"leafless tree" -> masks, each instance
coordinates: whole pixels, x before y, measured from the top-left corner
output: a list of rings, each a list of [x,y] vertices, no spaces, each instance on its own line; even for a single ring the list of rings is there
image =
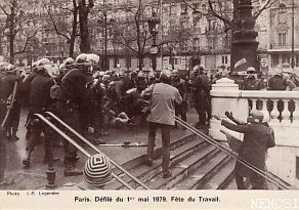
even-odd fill
[[[4,32],[9,44],[9,61],[14,64],[15,55],[25,53],[32,40],[38,32],[40,28],[38,22],[38,17],[33,13],[29,13],[28,8],[32,7],[29,1],[13,0],[7,0],[4,2],[0,3],[0,10],[6,19],[5,30]],[[22,40],[23,46],[20,46],[20,42],[16,43],[18,36],[19,38],[18,42]],[[16,47],[16,44],[18,44],[18,51],[15,51]]]
[[[91,10],[94,6],[94,0],[78,0],[79,18],[80,36],[80,50],[82,53],[86,53],[91,51],[90,41],[89,26],[88,22],[89,20],[89,15]]]
[[[137,6],[132,6],[128,4],[123,5],[123,8],[126,13],[126,16],[121,18],[116,18],[114,22],[114,26],[112,28],[112,42],[124,48],[129,50],[138,57],[138,65],[139,70],[142,70],[143,60],[146,54],[146,50],[149,45],[149,41],[153,38],[152,37],[148,29],[147,17],[145,15],[145,6],[142,0],[137,0]]]
[[[59,0],[51,0],[47,1],[44,1],[44,5],[43,5],[47,13],[48,17],[48,18],[53,27],[53,28],[58,36],[60,36],[64,38],[68,44],[69,48],[69,55],[70,57],[74,57],[74,52],[75,42],[78,35],[78,9],[79,11],[78,5],[76,0],[67,1]],[[69,21],[67,20],[71,19],[71,25]],[[58,13],[56,12],[54,11],[58,11]]]

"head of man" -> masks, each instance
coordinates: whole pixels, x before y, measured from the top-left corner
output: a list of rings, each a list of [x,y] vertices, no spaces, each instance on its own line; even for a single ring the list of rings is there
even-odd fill
[[[69,57],[67,58],[63,61],[63,65],[64,65],[66,71],[73,68],[75,63],[75,60],[73,58]]]
[[[269,113],[259,110],[255,110],[251,111],[250,115],[247,120],[250,123],[264,123],[268,122],[270,118]]]
[[[89,71],[91,64],[88,60],[88,55],[84,53],[83,53],[79,55],[78,55],[75,61],[75,64],[78,69],[83,71],[88,74],[89,73],[90,73]]]
[[[34,63],[33,63],[32,67],[33,65],[33,71],[38,74],[47,74],[47,70],[43,67],[46,65],[51,64],[51,61],[50,60],[46,58],[43,58],[39,60]]]
[[[171,72],[168,70],[163,70],[161,73],[160,78],[160,82],[168,84],[172,83],[171,82]]]
[[[248,67],[246,71],[247,74],[247,78],[250,79],[257,79],[257,76],[256,71],[254,67]]]

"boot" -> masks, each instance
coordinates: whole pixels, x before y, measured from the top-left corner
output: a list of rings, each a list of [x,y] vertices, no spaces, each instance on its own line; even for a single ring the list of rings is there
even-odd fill
[[[19,137],[15,134],[17,133],[17,129],[15,128],[11,128],[11,140],[14,141],[18,141],[19,139]]]
[[[7,128],[5,129],[6,137],[9,141],[11,139],[11,135],[10,128]]]
[[[30,167],[30,160],[32,151],[28,151],[26,148],[26,153],[25,157],[22,162],[23,164],[24,169],[29,169]]]
[[[64,171],[64,175],[65,177],[70,176],[78,176],[83,174],[83,172],[75,167],[74,164],[68,164],[70,163],[66,164]]]

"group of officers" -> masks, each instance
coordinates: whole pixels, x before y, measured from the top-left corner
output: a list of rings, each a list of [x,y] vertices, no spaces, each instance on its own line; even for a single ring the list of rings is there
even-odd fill
[[[25,168],[31,168],[31,157],[35,148],[43,138],[45,151],[44,164],[54,160],[53,147],[57,140],[57,134],[36,118],[34,114],[51,111],[73,128],[96,144],[102,143],[98,137],[107,135],[108,126],[121,126],[129,124],[136,125],[150,115],[159,115],[167,112],[167,106],[155,112],[152,102],[149,102],[149,95],[145,93],[149,87],[153,88],[157,84],[161,82],[161,78],[167,81],[168,87],[175,87],[182,99],[170,103],[174,108],[174,113],[187,121],[188,96],[193,92],[192,98],[199,115],[199,125],[205,125],[209,114],[208,101],[209,82],[203,68],[198,66],[194,70],[189,83],[187,78],[183,77],[176,71],[163,71],[159,74],[144,72],[130,72],[94,71],[92,62],[87,54],[81,54],[75,59],[67,58],[59,67],[45,57],[32,64],[32,69],[29,73],[11,64],[1,65],[0,86],[1,110],[1,120],[9,108],[10,115],[3,131],[8,139],[12,141],[18,141],[17,131],[19,126],[21,108],[24,102],[28,100],[28,116],[26,122],[26,155],[22,162]],[[76,148],[66,141],[62,141],[64,146],[64,176],[71,176],[81,175],[82,171],[76,168],[76,163],[78,159]],[[14,84],[18,84],[16,94],[12,97]],[[165,165],[165,177],[170,176]],[[153,125],[149,135],[153,137]]]
[[[139,118],[141,123],[147,120],[149,129],[146,164],[150,166],[153,164],[153,153],[155,145],[155,138],[157,129],[161,129],[162,139],[162,166],[163,178],[168,178],[173,175],[169,169],[170,157],[170,135],[171,127],[175,125],[175,115],[180,116],[182,120],[187,121],[187,110],[191,98],[198,115],[197,127],[206,126],[211,116],[210,100],[209,96],[211,82],[202,66],[195,66],[188,77],[181,76],[177,71],[164,70],[159,74],[143,72],[128,72],[94,71],[92,62],[87,54],[81,54],[75,59],[67,58],[59,67],[46,58],[40,59],[32,65],[32,71],[28,74],[10,64],[0,66],[0,94],[1,122],[9,109],[10,114],[3,129],[7,139],[14,141],[18,140],[17,133],[19,124],[23,98],[29,99],[29,111],[26,123],[26,155],[22,162],[25,168],[30,168],[32,154],[35,148],[43,138],[45,154],[44,163],[55,160],[53,152],[53,145],[57,140],[57,134],[40,121],[34,114],[50,111],[54,113],[65,122],[95,144],[104,143],[98,140],[100,136],[105,135],[109,126],[121,126],[130,124],[137,126]],[[76,147],[63,140],[64,148],[64,176],[71,176],[82,175],[82,170],[75,168],[78,159]],[[272,134],[268,128],[259,125],[251,131],[259,136],[261,132],[268,134],[265,140],[265,152],[268,147],[274,146]],[[248,76],[245,81],[245,85],[256,84],[250,79],[256,79],[250,72],[254,73],[253,69],[248,69]],[[265,179],[253,175],[254,179],[260,182],[254,182],[256,189],[265,184]],[[258,161],[264,167],[264,152],[262,152]],[[242,173],[238,179],[238,187],[243,188]],[[240,129],[224,123],[223,125],[233,130]],[[241,129],[252,129],[247,125]],[[290,84],[285,80],[284,85]]]

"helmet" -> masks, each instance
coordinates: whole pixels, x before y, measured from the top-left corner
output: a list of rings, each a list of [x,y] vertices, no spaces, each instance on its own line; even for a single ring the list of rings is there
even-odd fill
[[[60,74],[60,72],[58,66],[55,64],[47,64],[43,66],[47,73],[51,78],[57,78]]]
[[[105,81],[109,81],[111,77],[110,75],[107,74],[103,75],[103,79],[102,77],[103,83]]]
[[[88,61],[88,55],[84,53],[83,53],[79,55],[78,55],[75,61],[77,65],[88,65],[92,64]]]
[[[68,68],[72,66],[72,64],[73,66],[75,62],[73,58],[69,57],[67,58],[63,61],[64,66]]]
[[[44,65],[49,64],[51,64],[51,61],[50,60],[46,58],[43,58],[39,60],[32,64],[33,67],[35,71],[39,72],[43,70]]]
[[[8,64],[8,65],[4,67],[5,71],[8,73],[12,73],[16,71],[16,67],[12,64]]]
[[[248,67],[246,71],[248,73],[255,73],[256,71],[254,67]]]
[[[137,75],[137,78],[145,78],[146,77],[144,72],[143,71],[139,71]]]
[[[6,69],[6,65],[7,66],[11,64],[7,62],[1,62],[0,65],[0,69],[1,71]]]
[[[259,122],[268,122],[270,119],[269,113],[265,111],[257,110],[253,110],[253,112],[252,110],[250,114],[251,116],[253,121],[258,123]]]
[[[173,70],[171,73],[171,76],[174,77],[178,76],[178,74],[179,74],[177,70]]]
[[[110,161],[103,155],[101,154],[96,154],[90,157],[89,157],[85,164],[84,170],[83,175],[84,173],[84,180],[89,184],[94,187],[101,187],[111,180],[112,178],[112,173]]]
[[[167,70],[163,70],[160,75],[160,81],[163,82],[167,83],[170,82],[171,75],[171,71]]]

